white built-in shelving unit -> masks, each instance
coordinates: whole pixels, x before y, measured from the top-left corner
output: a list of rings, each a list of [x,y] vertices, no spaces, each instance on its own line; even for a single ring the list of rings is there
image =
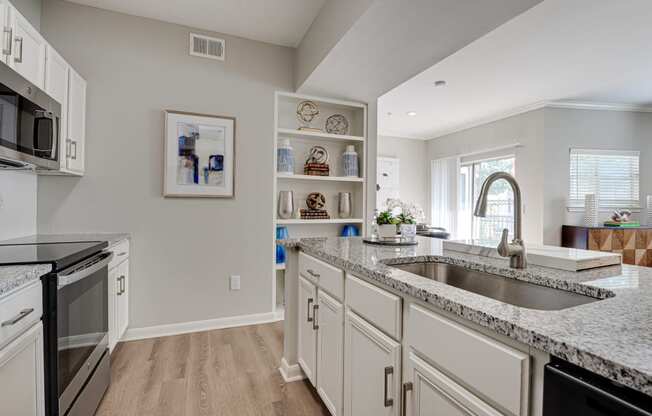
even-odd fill
[[[274,198],[273,213],[274,245],[276,240],[276,226],[287,226],[290,238],[329,236],[339,236],[344,225],[356,225],[359,229],[362,236],[365,231],[366,196],[367,136],[367,108],[365,104],[313,96],[282,92],[277,92],[275,98],[274,153]],[[329,220],[302,220],[297,217],[289,219],[279,219],[277,215],[278,194],[283,190],[293,190],[295,211],[305,207],[305,199],[311,192],[321,192],[326,198],[326,208],[330,216]],[[304,175],[303,169],[310,150],[315,144],[324,147],[329,153],[330,176],[314,176]],[[276,157],[279,139],[290,139],[295,161],[295,171],[293,175],[277,173]],[[299,130],[300,124],[296,114],[298,104],[305,100],[313,101],[319,107],[319,115],[311,122],[311,127],[325,131]],[[353,145],[358,153],[360,177],[344,177],[342,155],[348,145]],[[277,311],[282,308],[282,296],[276,296],[284,288],[284,265],[277,265],[274,260],[273,269],[274,280],[272,304]],[[326,119],[334,114],[343,114],[349,122],[349,132],[345,135],[330,134],[325,132]],[[350,192],[352,196],[352,218],[338,218],[338,192]]]

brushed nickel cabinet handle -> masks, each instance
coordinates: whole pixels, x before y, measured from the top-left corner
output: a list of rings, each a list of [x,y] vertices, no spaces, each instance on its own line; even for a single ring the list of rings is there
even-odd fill
[[[71,159],[76,160],[77,158],[77,142],[75,141],[71,141],[71,149],[74,149],[71,151],[72,155]]]
[[[122,293],[121,292],[121,278],[123,277],[118,277],[117,279],[116,277],[117,289],[117,293],[116,293],[119,297]]]
[[[313,298],[308,298],[307,303],[307,322],[313,322],[313,318],[310,315],[311,304],[314,302]]]
[[[389,375],[392,375],[394,370],[392,366],[389,366],[384,368],[384,407],[392,407],[394,402],[392,398],[388,398],[388,381]]]
[[[411,382],[407,382],[403,384],[402,389],[402,407],[401,416],[407,416],[407,394],[408,392],[413,390],[413,383]]]
[[[317,313],[320,305],[316,304],[314,305],[313,306],[313,330],[317,330],[319,329],[318,320],[318,315]]]
[[[17,47],[17,54],[14,58],[14,62],[18,63],[22,63],[23,61],[23,38],[19,36],[15,36],[15,38],[14,42],[16,43]]]
[[[306,272],[310,275],[315,278],[319,278],[320,276],[321,275],[315,272],[315,271],[311,269],[307,269]]]
[[[14,325],[31,314],[34,310],[34,308],[27,308],[29,309],[24,309],[20,311],[18,315],[13,318],[6,321],[2,322],[1,327],[12,326]]]
[[[120,293],[123,294],[124,294],[126,290],[125,289],[125,277],[124,275],[120,277]]]
[[[12,46],[13,42],[12,38],[13,36],[13,32],[12,28],[9,28],[5,27],[3,33],[4,31],[4,44],[2,52],[5,55],[11,55],[12,51]]]

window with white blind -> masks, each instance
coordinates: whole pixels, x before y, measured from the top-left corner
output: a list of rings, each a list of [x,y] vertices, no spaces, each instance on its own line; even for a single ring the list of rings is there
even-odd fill
[[[600,209],[640,209],[639,180],[639,151],[570,149],[570,166],[569,209],[584,209],[585,194],[593,193],[597,196]]]

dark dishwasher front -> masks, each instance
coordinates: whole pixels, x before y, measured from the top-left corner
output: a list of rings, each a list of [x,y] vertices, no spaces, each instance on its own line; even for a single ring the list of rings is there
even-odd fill
[[[544,381],[544,403],[543,416],[652,416],[652,397],[646,395],[557,358],[553,357],[552,361],[545,366]]]

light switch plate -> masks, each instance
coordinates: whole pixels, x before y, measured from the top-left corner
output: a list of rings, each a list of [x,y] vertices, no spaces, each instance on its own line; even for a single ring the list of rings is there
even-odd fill
[[[230,276],[230,290],[240,290],[240,276],[238,275],[234,275]]]

